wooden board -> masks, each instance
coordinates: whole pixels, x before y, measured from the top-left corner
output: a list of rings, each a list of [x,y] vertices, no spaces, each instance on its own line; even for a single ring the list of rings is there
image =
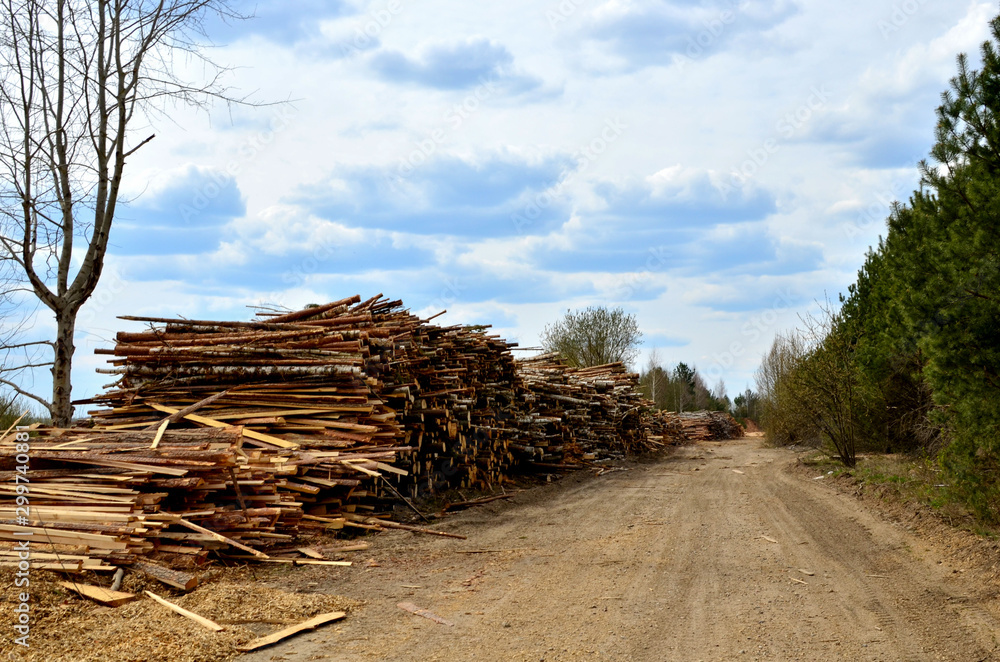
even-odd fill
[[[138,597],[134,594],[110,590],[102,587],[65,581],[60,581],[58,584],[83,596],[106,606],[115,607],[131,602]]]
[[[248,652],[262,648],[271,645],[301,632],[314,629],[330,622],[342,619],[346,616],[346,612],[329,612],[331,613],[322,614],[299,624],[284,629],[267,636],[255,640],[243,645],[237,646],[237,650],[244,652]]]
[[[225,628],[206,618],[194,613],[166,600],[146,589],[145,593],[159,603],[171,610],[199,624],[208,629],[218,632],[224,630]]]

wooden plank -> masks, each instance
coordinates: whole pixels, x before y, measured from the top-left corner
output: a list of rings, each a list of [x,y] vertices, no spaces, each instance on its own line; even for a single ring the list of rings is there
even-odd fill
[[[342,619],[346,616],[346,612],[329,612],[331,613],[322,614],[297,625],[289,627],[262,638],[260,638],[243,645],[237,646],[237,650],[241,652],[250,652],[271,645],[301,632],[314,629],[330,622]]]
[[[320,552],[314,548],[306,547],[301,547],[297,550],[304,555],[309,557],[313,559],[322,560],[327,560],[325,556]]]
[[[210,620],[183,608],[166,600],[146,589],[145,593],[159,603],[171,610],[213,631],[218,632],[223,631],[225,628]]]
[[[358,460],[342,459],[341,464],[372,477],[380,477],[383,475],[376,471],[372,471],[355,463],[368,460]]]
[[[170,419],[168,417],[160,424],[154,437],[153,441],[151,445],[151,449],[156,449],[159,445],[166,430],[170,423]]]
[[[102,466],[125,469],[143,473],[157,473],[171,475],[177,477],[185,476],[189,470],[171,468],[166,466],[158,465],[149,465],[111,460],[95,457],[90,458],[70,457],[66,457],[62,455],[53,456],[39,455],[39,457],[46,459],[53,459],[63,462],[68,462],[98,466]]]
[[[455,625],[454,624],[425,609],[421,608],[410,602],[403,602],[396,605],[398,607],[418,616],[431,620],[436,623],[451,626]]]
[[[369,544],[364,542],[335,547],[321,547],[322,551],[327,554],[334,554],[357,551],[363,551],[369,549]]]
[[[32,532],[31,540],[37,542],[51,542],[55,544],[62,544],[85,545],[102,549],[114,549],[123,550],[127,549],[127,543],[108,536],[56,529],[36,527],[26,527],[15,525],[0,525],[0,539],[13,540],[25,540],[25,533]]]
[[[220,399],[229,393],[227,389],[199,401],[189,406],[175,412],[165,419],[158,427],[164,431],[169,424],[178,422],[187,415],[192,414],[199,409]],[[154,424],[145,429],[151,429],[157,426]]]
[[[244,545],[232,539],[183,519],[178,519],[177,523],[200,533],[210,536],[216,540],[250,553],[258,558],[265,559],[269,558],[269,555]]]
[[[102,587],[65,581],[59,581],[58,584],[83,596],[106,606],[115,607],[131,602],[137,598],[135,594],[110,590]]]
[[[299,444],[244,428],[242,434],[245,437],[284,448],[288,449],[299,448]],[[232,426],[217,420],[193,414],[188,414],[184,418],[191,421],[212,427],[223,428]],[[173,414],[181,410],[154,403],[148,403],[149,406],[162,412]]]
[[[403,476],[408,476],[409,472],[391,465],[380,462],[376,462],[377,468],[386,471],[397,474]]]
[[[31,569],[73,573],[78,573],[82,571],[83,565],[83,561],[38,561],[30,560],[30,565]],[[19,566],[20,561],[9,559],[1,559],[0,566],[7,567],[14,567]]]

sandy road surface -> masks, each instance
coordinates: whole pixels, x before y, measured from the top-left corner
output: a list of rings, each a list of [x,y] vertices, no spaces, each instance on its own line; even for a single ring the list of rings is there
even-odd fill
[[[995,590],[938,561],[933,546],[866,511],[857,501],[789,468],[795,457],[790,451],[760,448],[758,439],[687,446],[668,459],[630,464],[627,471],[576,476],[517,496],[513,502],[471,510],[439,526],[470,537],[465,541],[395,534],[375,537],[370,551],[348,570],[309,574],[317,589],[365,600],[367,605],[338,624],[245,658],[250,662],[269,660],[634,660],[638,661],[757,660],[942,660],[962,662],[1000,660],[1000,614]],[[398,609],[398,602],[413,602],[454,624],[441,625]]]

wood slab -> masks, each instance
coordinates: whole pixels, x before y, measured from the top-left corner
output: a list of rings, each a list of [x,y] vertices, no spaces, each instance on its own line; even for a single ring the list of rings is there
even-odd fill
[[[296,634],[303,631],[315,629],[320,626],[333,621],[342,619],[346,616],[346,612],[330,612],[315,617],[299,624],[284,629],[262,638],[260,638],[243,645],[237,646],[237,650],[244,652],[248,652],[271,645]]]
[[[58,584],[83,596],[106,606],[115,607],[131,602],[137,598],[135,594],[117,591],[112,591],[103,587],[64,581],[60,581]]]

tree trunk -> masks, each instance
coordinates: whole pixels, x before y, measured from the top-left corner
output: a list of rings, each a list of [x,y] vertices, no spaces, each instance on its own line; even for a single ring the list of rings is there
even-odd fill
[[[52,368],[53,384],[53,390],[51,414],[53,426],[66,427],[70,425],[72,419],[73,409],[71,402],[71,371],[73,355],[75,351],[74,336],[77,309],[63,309],[56,312],[56,321],[57,327],[55,341],[54,363]]]

